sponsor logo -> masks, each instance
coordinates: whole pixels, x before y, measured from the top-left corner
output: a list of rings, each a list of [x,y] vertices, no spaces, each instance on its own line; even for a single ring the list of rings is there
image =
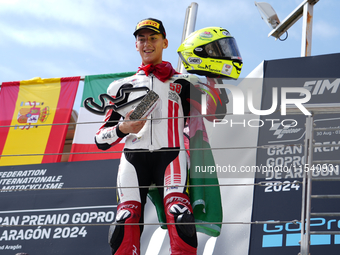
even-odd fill
[[[177,191],[178,187],[176,186],[172,187],[168,187],[167,186],[166,191],[172,190],[175,190],[176,189]]]
[[[127,210],[123,209],[121,210],[119,210],[118,214],[117,212],[116,220],[118,221],[125,220],[131,216],[131,212]]]
[[[138,251],[136,246],[134,244],[133,246],[133,255],[138,255]]]
[[[262,238],[262,248],[278,247],[276,248],[295,246],[300,246],[301,234],[301,223],[299,222],[294,223],[278,224],[263,224],[263,232],[265,233]],[[310,225],[313,230],[334,230],[338,231],[340,221],[335,219],[327,220],[324,218],[311,218],[310,221],[311,221]],[[323,235],[311,235],[310,241],[310,245],[325,245],[340,244],[340,240],[337,235],[327,234]]]
[[[194,43],[188,42],[187,42],[183,45],[190,47],[190,46],[194,46]]]
[[[151,26],[157,28],[158,30],[160,25],[159,23],[152,20],[144,20],[137,24],[137,29],[138,29],[142,26]]]
[[[124,210],[126,210],[126,208],[134,209],[138,209],[139,207],[139,205],[137,204],[124,204],[124,205],[122,204],[119,209],[118,212],[119,213]]]
[[[322,80],[306,81],[304,84],[304,88],[308,89],[312,94],[313,95],[321,95],[325,93],[325,91],[330,91],[332,94],[337,93],[340,83],[340,78],[339,78],[337,79],[336,79],[332,82],[331,83],[329,79]]]
[[[191,56],[194,54],[191,52],[182,52],[182,55],[187,56]]]
[[[175,202],[180,202],[184,204],[188,204],[189,205],[190,203],[188,199],[181,197],[169,197],[166,202],[166,204],[169,204]]]
[[[113,134],[112,135],[112,130],[107,130],[107,131],[102,133],[102,138],[103,140],[107,139],[111,139]]]
[[[188,79],[190,75],[186,74],[175,74],[175,76],[174,74],[172,78],[169,79],[172,80],[176,80],[178,77],[186,79],[187,77]]]
[[[203,39],[203,40],[207,38],[209,39],[213,37],[214,36],[210,33],[212,32],[205,31],[204,32],[200,34],[200,38],[201,37],[200,39]]]
[[[179,97],[177,93],[170,91],[169,91],[168,95],[168,99],[177,103],[179,102]]]
[[[188,63],[191,64],[201,64],[202,62],[203,61],[199,58],[191,57],[188,58]]]
[[[230,75],[232,71],[233,67],[233,66],[228,64],[224,64],[222,69],[221,73],[228,75]]]
[[[170,212],[174,214],[183,214],[187,212],[189,214],[191,214],[189,210],[186,206],[180,204],[176,204],[174,205],[170,208]]]
[[[197,68],[205,70],[208,70],[210,72],[220,73],[221,71],[222,70],[212,68],[211,65],[207,65],[203,66],[204,65],[198,65]]]
[[[132,141],[133,144],[140,142],[141,138],[142,137],[135,137]]]
[[[282,125],[282,123],[274,123],[271,128],[268,130],[273,131],[274,131],[274,136],[277,136],[278,139],[283,137],[286,134],[295,134],[299,133],[302,129],[303,128],[295,128],[289,125]]]

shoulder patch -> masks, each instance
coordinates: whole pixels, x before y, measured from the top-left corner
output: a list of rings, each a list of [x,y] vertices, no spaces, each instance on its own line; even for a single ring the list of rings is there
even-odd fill
[[[127,83],[132,83],[132,82],[135,78],[135,76],[132,76],[128,77],[113,81],[109,86],[107,90],[107,94],[110,95],[116,95],[121,86]]]
[[[174,80],[174,83],[175,81],[180,79],[185,80],[189,82],[194,85],[199,83],[200,81],[200,80],[196,75],[190,74],[177,74],[179,75],[175,75],[173,76]]]

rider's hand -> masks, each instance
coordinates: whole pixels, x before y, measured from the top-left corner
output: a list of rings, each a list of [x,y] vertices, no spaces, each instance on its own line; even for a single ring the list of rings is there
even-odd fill
[[[123,122],[119,124],[119,129],[122,133],[126,134],[131,133],[137,133],[142,129],[145,124],[146,120],[146,118],[144,118],[140,120],[131,121],[129,117],[133,111],[132,109],[125,117],[124,121]]]

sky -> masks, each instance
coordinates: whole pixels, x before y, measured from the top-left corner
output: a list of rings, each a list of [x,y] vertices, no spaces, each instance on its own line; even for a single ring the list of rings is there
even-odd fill
[[[186,10],[195,1],[181,0],[134,1],[112,0],[0,0],[0,82],[26,80],[36,77],[49,78],[114,73],[136,71],[141,62],[139,54],[135,49],[134,28],[139,21],[145,18],[152,17],[162,20],[166,30],[170,46],[164,51],[163,59],[170,62],[176,69],[178,62],[177,48],[180,47]],[[277,40],[273,37],[267,37],[271,30],[261,18],[253,0],[197,0],[198,8],[195,30],[212,26],[222,27],[228,30],[236,39],[244,63],[240,78],[246,77],[250,72],[264,60],[301,57],[302,18],[288,30],[288,38],[284,41]],[[320,0],[314,7],[312,47],[312,56],[336,53],[340,53],[340,22],[338,15],[340,8],[340,0]],[[275,10],[281,22],[304,0],[266,0]],[[80,103],[78,95],[75,105]]]

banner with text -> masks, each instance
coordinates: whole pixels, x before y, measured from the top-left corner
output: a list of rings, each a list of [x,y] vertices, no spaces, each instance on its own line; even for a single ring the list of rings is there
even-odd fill
[[[103,160],[99,163],[95,161],[31,165],[0,167],[0,182],[1,200],[0,223],[2,227],[0,231],[0,253],[4,255],[12,255],[16,253],[23,252],[30,254],[110,254],[110,249],[107,243],[108,225],[114,221],[117,206],[115,193],[116,177],[119,161],[115,160]]]
[[[293,88],[304,88],[310,91],[311,97],[307,104],[327,105],[340,103],[340,71],[336,67],[340,65],[340,54],[311,57],[268,61],[264,62],[264,74],[261,110],[270,109],[273,103],[272,94],[276,87],[281,93],[281,97],[278,97],[278,105],[281,105],[281,111],[277,111],[267,116],[260,116],[264,124],[259,130],[258,146],[264,146],[257,151],[257,166],[261,167],[261,171],[257,172],[255,182],[264,184],[255,186],[254,195],[252,221],[270,221],[266,225],[251,225],[251,237],[249,254],[279,254],[296,254],[300,253],[301,225],[302,178],[304,171],[312,171],[312,177],[340,177],[339,164],[327,163],[308,166],[304,154],[304,142],[306,135],[306,116],[302,111],[298,114],[282,115],[282,103],[285,96],[299,100],[305,97],[305,93],[299,93],[284,95],[283,90],[289,91]],[[313,149],[313,160],[332,160],[339,159],[340,135],[340,130],[314,132],[315,145],[322,145]],[[327,234],[329,235],[311,235],[310,254],[337,254],[340,246],[339,235]],[[339,231],[339,217],[311,217],[311,230],[318,231],[322,230]],[[315,114],[315,128],[340,128],[340,113],[335,114]],[[312,199],[312,212],[340,212],[340,204],[330,200]],[[340,194],[339,182],[320,182],[313,182],[313,194]],[[274,223],[279,220],[287,223]],[[329,145],[332,147],[321,147]]]

